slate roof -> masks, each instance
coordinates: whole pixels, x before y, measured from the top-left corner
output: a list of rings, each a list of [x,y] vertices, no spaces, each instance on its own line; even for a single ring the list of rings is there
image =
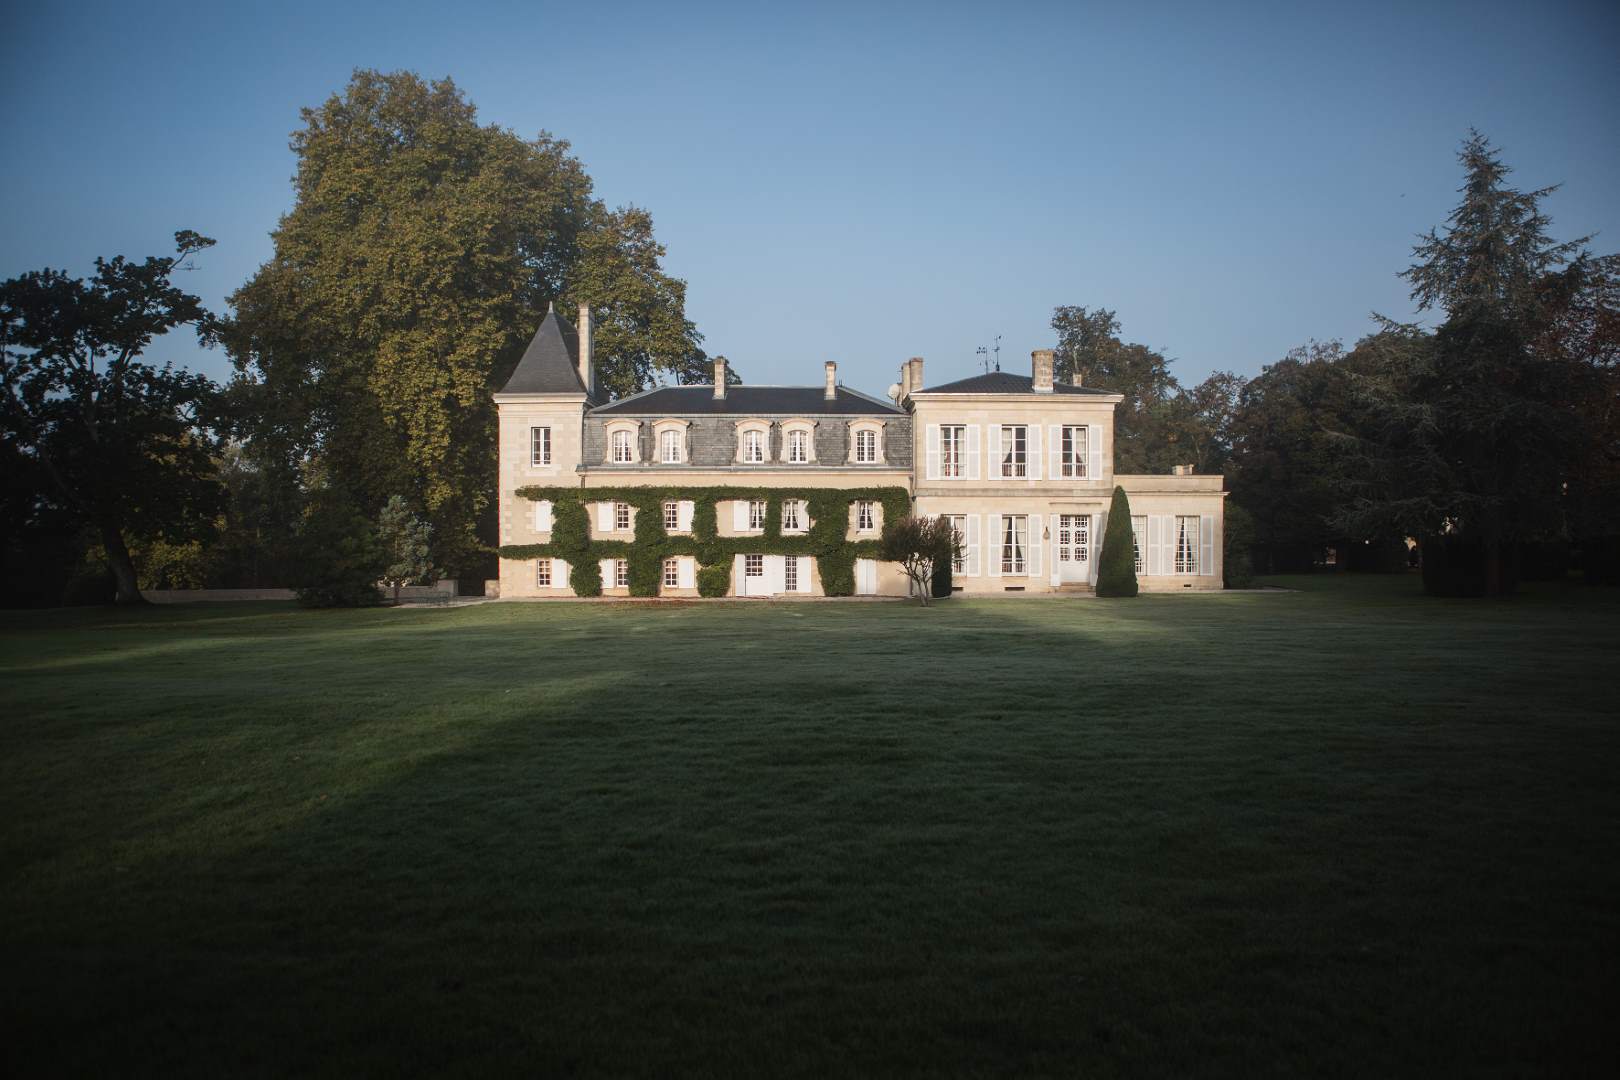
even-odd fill
[[[823,386],[773,386],[738,384],[728,386],[725,399],[714,398],[712,383],[654,388],[593,409],[591,415],[632,414],[689,415],[737,414],[760,415],[905,415],[904,409],[839,385],[834,400],[826,400]]]
[[[578,338],[574,327],[550,309],[535,333],[506,384],[499,392],[505,394],[587,393],[578,374]]]
[[[1033,380],[1031,375],[1019,375],[1008,372],[991,372],[936,386],[925,386],[915,392],[924,394],[943,393],[979,394],[994,393],[1025,394],[1033,393]],[[1110,395],[1112,391],[1094,387],[1076,387],[1070,384],[1059,382],[1054,384],[1054,393],[1061,395]]]

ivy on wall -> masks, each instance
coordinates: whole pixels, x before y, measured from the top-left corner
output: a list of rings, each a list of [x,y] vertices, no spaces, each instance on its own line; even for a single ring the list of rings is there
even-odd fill
[[[722,486],[613,487],[595,488],[529,486],[517,489],[519,498],[552,503],[552,539],[550,543],[501,546],[499,556],[510,559],[561,558],[570,564],[570,583],[576,596],[599,596],[603,589],[599,560],[619,557],[628,561],[630,595],[657,596],[665,558],[690,554],[698,563],[696,582],[701,596],[724,596],[729,588],[734,556],[741,554],[807,555],[815,557],[826,596],[853,595],[855,559],[877,557],[878,540],[847,540],[851,505],[860,500],[881,504],[884,522],[899,520],[910,511],[910,495],[902,487],[793,489]],[[763,534],[725,538],[718,534],[717,504],[721,501],[765,499],[767,508]],[[591,539],[588,503],[623,502],[634,508],[634,541]],[[690,535],[669,535],[664,526],[662,504],[667,501],[691,501],[694,505]],[[781,534],[781,502],[791,499],[805,502],[810,528],[803,534]]]

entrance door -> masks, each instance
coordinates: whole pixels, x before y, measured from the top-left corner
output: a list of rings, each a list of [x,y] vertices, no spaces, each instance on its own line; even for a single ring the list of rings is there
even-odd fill
[[[856,595],[875,595],[877,591],[877,564],[875,560],[861,559],[856,559],[855,564]]]
[[[1092,535],[1092,515],[1063,514],[1057,517],[1056,554],[1056,566],[1059,583],[1084,583],[1088,581]]]
[[[767,573],[767,557],[760,554],[745,554],[737,557],[742,565],[742,579],[737,593],[744,596],[770,596],[772,591]]]

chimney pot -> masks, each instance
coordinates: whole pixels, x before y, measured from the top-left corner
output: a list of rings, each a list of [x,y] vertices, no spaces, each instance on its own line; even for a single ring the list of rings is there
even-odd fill
[[[722,356],[715,356],[713,363],[714,379],[713,396],[716,400],[726,398],[727,360]]]
[[[595,375],[592,336],[592,319],[590,305],[580,304],[578,310],[578,325],[577,330],[579,349],[579,377],[588,395],[594,396],[595,388]]]
[[[1037,349],[1032,352],[1032,388],[1035,393],[1052,393],[1054,389],[1053,376],[1055,350],[1049,349]]]
[[[835,400],[837,395],[836,362],[829,361],[824,364],[825,378],[824,398],[830,401]]]
[[[908,392],[914,393],[921,390],[923,386],[923,357],[912,357],[908,362],[910,373]]]

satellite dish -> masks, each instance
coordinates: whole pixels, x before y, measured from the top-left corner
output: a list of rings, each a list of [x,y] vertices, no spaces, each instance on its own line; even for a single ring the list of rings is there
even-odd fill
[[[893,400],[898,401],[901,391],[900,383],[893,383],[888,389],[888,396]]]

